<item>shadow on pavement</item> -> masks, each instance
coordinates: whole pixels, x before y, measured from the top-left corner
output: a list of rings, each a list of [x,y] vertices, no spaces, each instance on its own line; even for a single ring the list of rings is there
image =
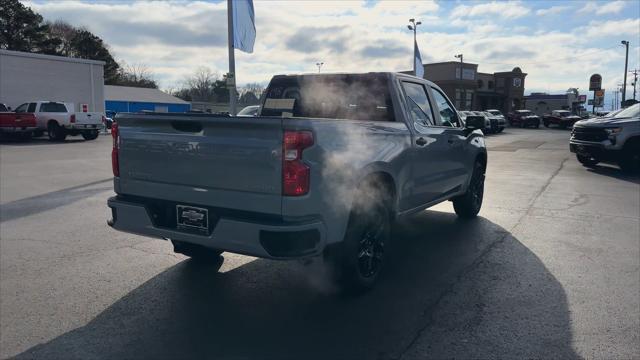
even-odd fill
[[[187,259],[149,280],[113,304],[84,326],[29,349],[16,357],[25,359],[120,358],[186,359],[195,358],[266,359],[271,358],[307,359],[360,358],[366,359],[413,358],[551,357],[556,358],[574,358],[569,313],[564,289],[536,256],[504,229],[485,219],[463,222],[450,213],[427,211],[396,224],[388,266],[377,287],[363,296],[352,298],[336,294],[298,262],[278,262],[258,259],[224,273],[218,273],[219,264],[202,267]]]
[[[640,184],[640,173],[632,174],[623,172],[621,169],[612,165],[611,166],[603,165],[596,165],[591,168],[586,168],[586,170],[594,174],[603,175],[615,178],[621,180],[630,182],[636,184]]]
[[[81,200],[103,191],[112,189],[112,178],[109,178],[88,183],[35,196],[9,202],[0,206],[0,222],[12,220],[35,214],[70,204],[76,201]],[[103,183],[109,183],[108,187],[91,187]]]

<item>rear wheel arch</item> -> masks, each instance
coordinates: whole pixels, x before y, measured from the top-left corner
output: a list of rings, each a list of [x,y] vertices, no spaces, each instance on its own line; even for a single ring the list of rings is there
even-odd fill
[[[396,193],[397,195],[395,180],[388,172],[378,171],[367,175],[359,187],[358,192],[361,192],[365,190],[375,190],[376,195],[383,195],[385,204],[395,217],[396,203]]]
[[[58,121],[54,119],[51,119],[47,121],[47,128],[49,128],[51,126],[56,125],[54,126],[59,126]]]

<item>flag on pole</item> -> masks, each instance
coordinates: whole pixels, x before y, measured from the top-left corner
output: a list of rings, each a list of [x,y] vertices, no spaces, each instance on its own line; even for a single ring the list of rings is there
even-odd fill
[[[414,58],[415,66],[415,76],[421,78],[425,77],[424,76],[424,68],[422,62],[421,56],[418,47],[417,42],[414,42],[414,48],[415,60]]]
[[[241,50],[248,53],[252,53],[256,35],[255,20],[255,16],[253,2],[252,0],[232,0],[233,24],[233,42],[234,48]]]

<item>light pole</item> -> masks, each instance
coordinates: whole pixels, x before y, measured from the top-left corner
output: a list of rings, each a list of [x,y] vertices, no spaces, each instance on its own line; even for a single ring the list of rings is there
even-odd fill
[[[629,41],[624,40],[620,42],[622,43],[621,44],[625,45],[626,49],[625,63],[624,78],[623,82],[622,99],[622,101],[623,105],[626,99],[626,91],[628,64],[628,59]]]
[[[459,54],[454,56],[455,58],[459,58],[460,60],[461,66],[463,63],[463,54]]]
[[[317,62],[316,65],[318,68],[318,73],[320,73],[321,69],[321,68],[324,64],[324,62]]]
[[[412,30],[414,35],[414,44],[413,65],[413,76],[417,76],[416,62],[415,59],[417,58],[416,49],[417,40],[416,39],[417,26],[422,24],[421,23],[420,21],[416,22],[414,18],[412,18],[408,20],[411,24],[412,25],[407,25],[409,30]]]

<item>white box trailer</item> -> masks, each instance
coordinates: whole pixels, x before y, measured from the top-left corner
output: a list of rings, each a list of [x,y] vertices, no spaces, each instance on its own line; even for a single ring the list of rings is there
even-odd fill
[[[73,103],[76,111],[100,112],[104,113],[105,108],[104,95],[104,76],[103,72],[104,62],[100,61],[4,50],[0,49],[0,102],[15,108],[23,103],[37,101],[53,101],[69,103]]]

